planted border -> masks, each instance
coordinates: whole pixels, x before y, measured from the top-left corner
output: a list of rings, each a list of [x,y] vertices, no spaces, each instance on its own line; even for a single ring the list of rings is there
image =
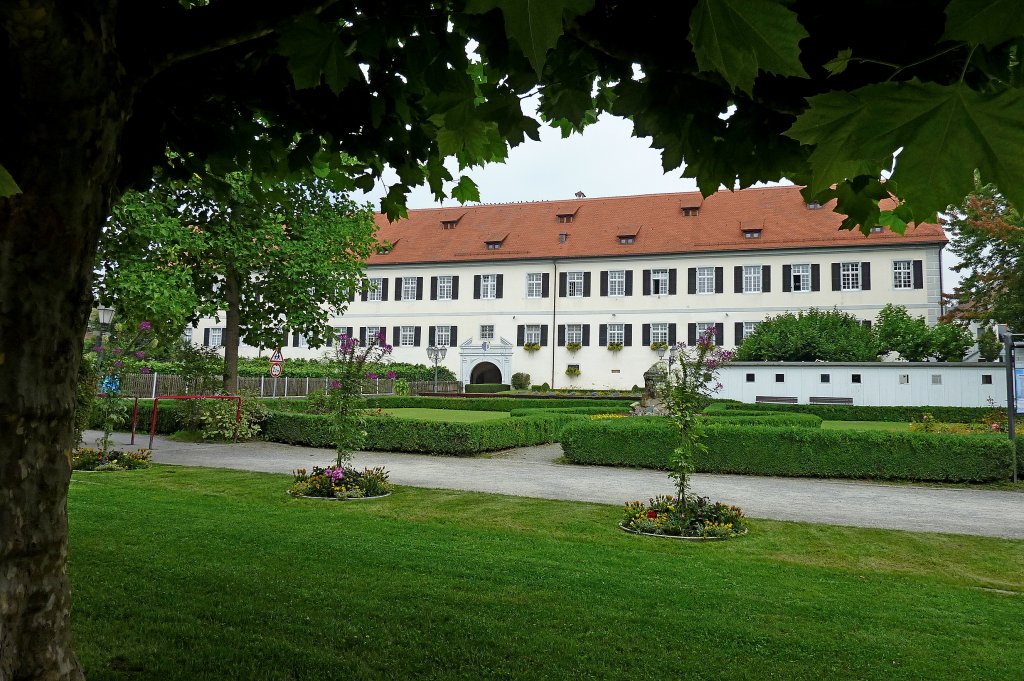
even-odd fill
[[[919,420],[924,413],[930,413],[935,421],[954,423],[973,423],[990,414],[994,409],[987,407],[915,406],[818,405],[802,404],[746,403],[720,402],[710,406],[704,411],[709,414],[733,414],[738,412],[746,414],[777,413],[796,413],[813,414],[825,420],[848,421],[875,421],[908,422]]]
[[[710,425],[708,429],[708,452],[695,458],[697,472],[805,477],[883,479],[958,482],[985,482],[1009,479],[1012,471],[1013,442],[995,435],[956,435],[917,433],[886,433],[862,431],[838,431],[796,427],[741,426],[723,423]],[[562,433],[562,446],[566,457],[571,463],[644,467],[662,470],[667,469],[669,456],[678,441],[678,435],[668,419],[631,419],[588,420],[568,425]]]

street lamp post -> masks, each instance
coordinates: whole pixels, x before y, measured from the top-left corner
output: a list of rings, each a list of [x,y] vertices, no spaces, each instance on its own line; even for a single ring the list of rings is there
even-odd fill
[[[437,385],[438,365],[445,358],[447,350],[446,346],[440,346],[432,345],[427,347],[428,358],[434,365],[434,369],[433,392],[437,393]]]
[[[111,324],[115,311],[113,308],[103,307],[97,307],[97,316],[99,327],[99,345],[103,346],[103,333],[105,328]]]

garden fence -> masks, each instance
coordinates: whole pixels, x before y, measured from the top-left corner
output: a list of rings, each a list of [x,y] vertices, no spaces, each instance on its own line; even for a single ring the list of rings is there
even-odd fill
[[[154,373],[137,374],[123,377],[122,394],[128,397],[153,398],[170,395],[186,395],[207,393],[211,382],[219,389],[220,379],[206,379],[204,389],[176,375]],[[327,388],[332,379],[323,377],[287,377],[273,378],[268,376],[250,377],[239,376],[236,382],[236,392],[245,391],[264,397],[304,397],[311,393]],[[415,394],[428,392],[461,393],[463,388],[461,382],[437,382],[436,389],[433,381],[409,381],[410,393]],[[366,395],[381,395],[394,394],[394,379],[364,379],[361,392]]]

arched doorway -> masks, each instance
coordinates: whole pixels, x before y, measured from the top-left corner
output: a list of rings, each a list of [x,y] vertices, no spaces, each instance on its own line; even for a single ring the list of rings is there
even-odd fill
[[[470,383],[475,384],[502,384],[502,377],[500,369],[494,364],[490,362],[479,362],[472,370]]]

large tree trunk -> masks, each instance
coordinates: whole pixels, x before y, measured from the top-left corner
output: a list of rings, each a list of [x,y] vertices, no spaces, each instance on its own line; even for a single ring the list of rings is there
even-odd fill
[[[240,333],[240,274],[233,266],[229,266],[226,271],[225,284],[226,316],[223,340],[225,351],[223,381],[223,389],[225,393],[233,394],[237,392],[238,370],[238,357]]]
[[[109,37],[103,26],[111,17],[61,16],[69,7],[31,9],[11,3],[0,9],[0,34],[7,33],[9,55],[0,44],[0,62],[6,81],[15,84],[0,112],[0,161],[20,184],[23,194],[0,200],[0,679],[81,679],[82,671],[70,643],[70,595],[66,564],[68,548],[67,499],[73,431],[74,390],[91,299],[92,266],[100,227],[113,199],[118,163],[117,150],[128,108],[128,97],[118,93],[119,68],[109,60]]]

